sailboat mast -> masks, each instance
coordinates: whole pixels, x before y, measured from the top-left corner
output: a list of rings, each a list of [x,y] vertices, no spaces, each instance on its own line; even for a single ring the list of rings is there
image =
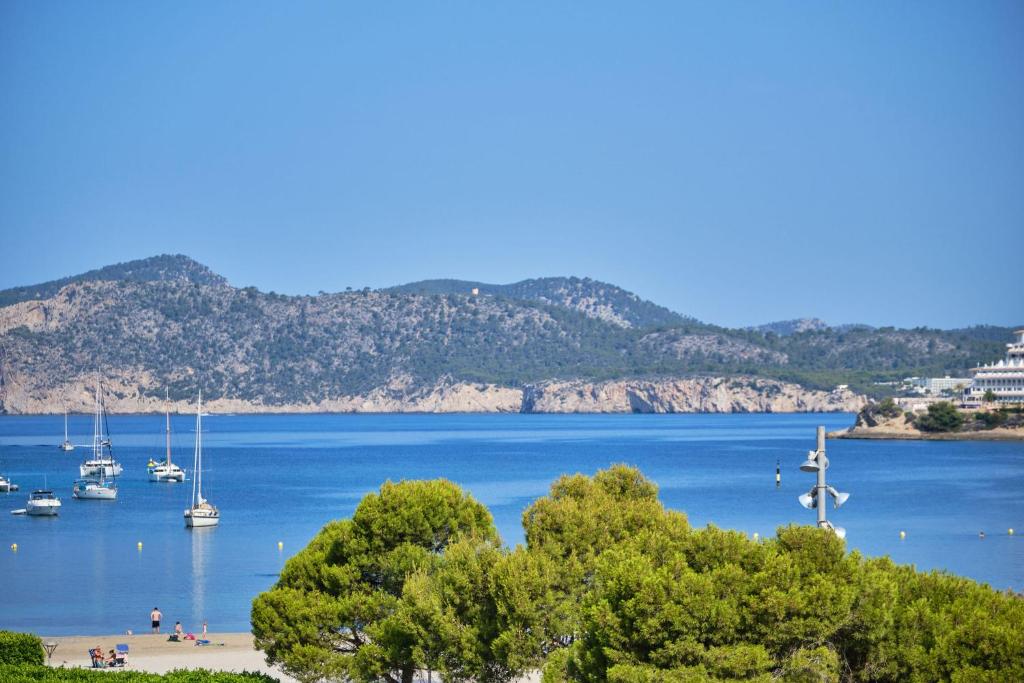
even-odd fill
[[[99,380],[97,377],[95,393],[94,435],[93,442],[93,458],[97,460],[101,458],[101,445],[102,437],[101,433],[102,427],[100,393],[100,387]]]
[[[198,405],[199,408],[197,416],[197,440],[198,462],[198,478],[197,485],[198,497],[197,502],[201,504],[203,502],[202,489],[202,437],[201,418],[202,414],[201,389],[199,390]]]
[[[166,426],[166,463],[169,473],[171,464],[171,437],[170,430],[169,407],[169,393],[165,388],[165,404]]]
[[[197,486],[200,500],[201,498],[201,414],[202,410],[201,405],[201,390],[200,390],[197,410],[196,431],[196,438],[194,455],[193,472],[192,507],[194,508],[197,502]]]
[[[65,438],[64,440],[66,444],[68,441],[68,414],[67,409],[65,404],[64,413],[64,418]]]

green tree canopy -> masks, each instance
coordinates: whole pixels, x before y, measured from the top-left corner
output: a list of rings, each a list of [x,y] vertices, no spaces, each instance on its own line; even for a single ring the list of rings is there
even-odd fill
[[[956,431],[963,425],[964,417],[953,404],[947,401],[942,401],[928,406],[928,412],[917,417],[915,421],[916,426],[923,431],[936,432],[947,432]]]
[[[268,662],[281,664],[285,671],[302,681],[341,678],[370,682],[410,683],[417,668],[428,663],[422,628],[423,620],[414,618],[420,600],[411,598],[405,587],[408,578],[429,572],[441,562],[443,552],[460,538],[470,538],[482,545],[497,548],[499,540],[489,511],[448,480],[386,482],[377,494],[365,496],[351,519],[328,523],[306,548],[288,561],[275,587],[255,598],[251,615],[257,646],[266,652]]]

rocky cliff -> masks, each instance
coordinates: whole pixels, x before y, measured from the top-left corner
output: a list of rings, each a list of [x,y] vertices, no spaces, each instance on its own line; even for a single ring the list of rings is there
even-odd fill
[[[270,405],[241,399],[219,398],[205,403],[211,412],[252,413],[303,413],[316,412],[405,413],[409,412],[464,413],[699,413],[798,412],[857,412],[866,400],[848,390],[829,392],[809,390],[794,384],[749,377],[704,377],[687,379],[547,382],[516,388],[445,380],[425,389],[400,379],[361,395],[341,396],[312,403]],[[58,386],[41,393],[26,391],[16,381],[3,387],[6,412],[17,414],[61,413],[65,407],[72,412],[92,411],[93,387],[85,380]],[[150,379],[145,376],[125,374],[103,380],[106,409],[115,413],[142,413],[163,411],[166,402],[139,390],[139,385]],[[195,409],[189,400],[170,401],[171,412],[188,412]]]

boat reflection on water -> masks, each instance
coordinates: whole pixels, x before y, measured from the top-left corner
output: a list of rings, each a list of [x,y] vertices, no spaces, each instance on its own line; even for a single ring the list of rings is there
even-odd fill
[[[207,575],[211,551],[214,540],[213,536],[217,533],[217,527],[200,527],[190,530],[192,556],[191,557],[191,577],[192,615],[201,622],[207,620],[206,605]]]

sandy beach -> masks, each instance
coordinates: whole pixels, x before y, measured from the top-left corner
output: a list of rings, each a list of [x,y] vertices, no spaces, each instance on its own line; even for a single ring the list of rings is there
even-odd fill
[[[254,647],[252,633],[208,634],[211,645],[197,646],[194,641],[168,642],[168,634],[152,634],[56,637],[43,637],[44,643],[49,641],[59,643],[51,660],[51,666],[83,667],[90,668],[91,662],[88,651],[98,646],[106,653],[119,643],[126,643],[129,647],[127,670],[161,673],[176,669],[205,669],[236,672],[249,671],[258,671],[270,674],[284,683],[294,683],[294,679],[285,675],[281,671],[266,664],[263,653]]]
[[[176,669],[202,669],[237,672],[245,671],[266,673],[285,683],[298,683],[294,679],[282,673],[279,669],[266,665],[263,653],[254,647],[252,633],[209,634],[210,646],[196,646],[194,641],[168,642],[168,633],[160,634],[42,637],[43,641],[59,643],[50,662],[54,667],[89,668],[91,663],[88,651],[98,646],[106,653],[120,642],[129,645],[126,670],[164,673]],[[540,674],[534,672],[520,679],[519,683],[539,683]],[[430,679],[435,683],[440,683],[441,677],[435,672]],[[429,681],[425,672],[417,679],[417,683]]]

